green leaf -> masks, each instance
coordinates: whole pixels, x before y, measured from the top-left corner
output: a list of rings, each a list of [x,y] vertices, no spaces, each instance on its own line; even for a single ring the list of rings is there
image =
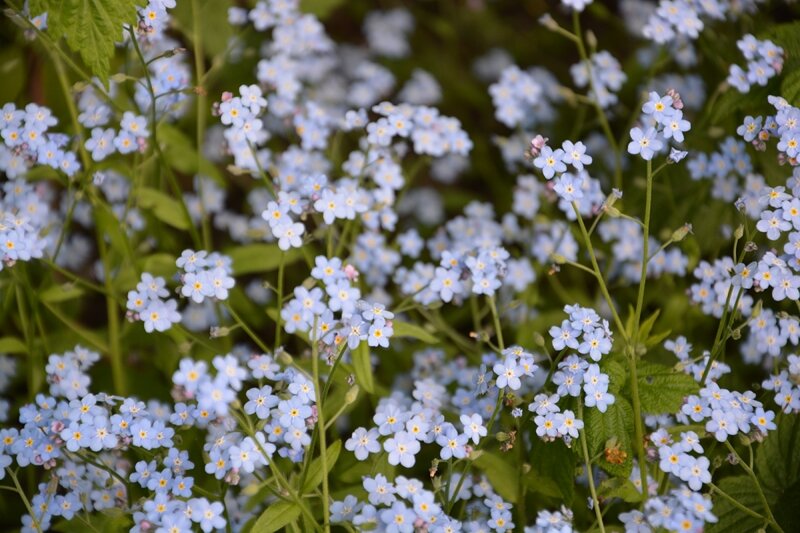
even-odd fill
[[[27,353],[27,347],[23,341],[15,337],[8,336],[0,338],[0,353]]]
[[[632,467],[633,450],[631,436],[633,432],[634,423],[633,410],[628,400],[618,393],[614,403],[608,406],[606,413],[601,413],[597,408],[588,408],[584,410],[584,423],[590,457],[602,453],[596,464],[614,476],[629,477]],[[620,451],[625,453],[625,458],[621,464],[612,463],[606,460],[604,450],[612,445],[617,447]]]
[[[190,226],[193,222],[187,219],[179,201],[158,190],[146,187],[140,187],[137,191],[136,199],[140,207],[151,211],[156,218],[171,226],[181,230],[188,230]]]
[[[373,377],[373,371],[370,359],[370,352],[368,344],[362,340],[355,350],[351,350],[352,361],[357,382],[370,394],[374,393],[375,387]]]
[[[54,39],[58,39],[62,33],[71,49],[79,53],[84,63],[106,85],[110,68],[110,61],[115,51],[115,43],[123,39],[123,24],[137,25],[137,6],[143,3],[139,0],[49,0],[45,2],[37,2],[37,8],[46,7],[50,31]]]
[[[713,514],[717,516],[718,522],[706,525],[706,533],[725,533],[733,531],[740,533],[748,533],[757,531],[765,526],[764,522],[744,512],[738,508],[726,498],[717,494],[714,497]],[[751,479],[746,475],[723,478],[718,484],[719,488],[739,503],[755,512],[763,515],[765,510],[759,496],[754,487]]]
[[[800,68],[796,68],[785,75],[781,84],[781,95],[791,104],[795,106],[800,105]]]
[[[635,503],[642,500],[642,493],[636,487],[633,482],[628,479],[618,477],[614,477],[603,481],[598,488],[598,494],[604,498],[619,498],[628,503]]]
[[[57,307],[47,302],[42,302],[48,310],[70,329],[76,333],[87,342],[103,353],[109,353],[108,347],[100,335],[90,330],[83,327],[73,320]]]
[[[303,12],[312,14],[323,20],[327,18],[335,9],[344,3],[344,0],[300,0],[300,8]]]
[[[309,466],[308,473],[302,488],[302,494],[310,494],[322,481],[323,474],[321,457],[316,457]],[[326,455],[328,472],[330,472],[338,459],[341,449],[341,440],[336,440],[332,445],[328,447]]]
[[[93,210],[98,228],[99,232],[108,237],[113,249],[122,251],[127,249],[127,240],[123,232],[121,223],[109,206],[104,202],[99,199],[93,203]]]
[[[643,412],[650,414],[672,413],[678,410],[683,403],[685,397],[692,394],[696,394],[699,390],[699,385],[691,376],[668,366],[639,361],[637,371],[639,395]]]
[[[506,500],[512,503],[516,503],[518,495],[518,479],[519,474],[518,465],[513,465],[497,455],[489,452],[484,452],[472,463],[477,467],[483,470],[492,486],[497,492],[501,496]]]
[[[271,244],[257,243],[240,246],[226,250],[224,253],[232,259],[233,274],[236,276],[261,272],[269,272],[278,269],[282,256],[285,267],[304,257],[299,249],[294,248],[287,251],[282,251],[277,244]]]
[[[612,356],[610,357],[605,357],[600,364],[601,371],[609,376],[609,390],[611,393],[616,395],[624,386],[627,382],[628,376],[628,372],[621,362],[617,360],[617,358]]]
[[[64,284],[54,285],[44,290],[39,293],[39,300],[51,303],[56,303],[80,297],[86,293],[81,287],[71,283],[66,283]]]
[[[402,321],[393,320],[392,323],[394,333],[392,337],[410,337],[429,344],[439,344],[439,339],[438,338],[420,326]]]
[[[301,510],[297,504],[290,502],[280,501],[269,506],[258,518],[252,528],[252,533],[271,533],[280,529],[295,521],[299,517]]]
[[[642,322],[639,328],[638,333],[638,337],[637,341],[640,342],[648,337],[652,329],[655,322],[660,314],[660,310],[656,310],[652,315]]]
[[[799,526],[797,516],[781,516],[787,504],[791,506],[790,497],[795,494],[800,484],[800,417],[795,414],[782,414],[778,420],[777,429],[769,433],[767,437],[758,450],[755,466],[762,488],[769,503],[775,512],[776,518],[786,530],[796,530]],[[794,522],[788,525],[787,521]]]
[[[539,438],[534,436],[532,440],[531,451],[529,458],[531,466],[531,471],[529,478],[528,486],[537,491],[550,496],[555,496],[548,493],[548,489],[553,486],[557,489],[558,494],[565,504],[570,505],[573,498],[575,486],[574,480],[576,459],[573,451],[564,444],[563,439],[552,442],[545,442]]]

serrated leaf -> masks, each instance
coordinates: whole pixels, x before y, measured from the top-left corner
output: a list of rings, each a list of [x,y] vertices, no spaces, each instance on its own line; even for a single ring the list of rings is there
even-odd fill
[[[375,389],[373,377],[373,371],[370,359],[370,351],[367,342],[362,341],[355,350],[351,350],[352,362],[357,382],[370,394],[374,393]]]
[[[765,526],[764,522],[742,511],[738,508],[725,497],[715,493],[714,498],[713,513],[719,520],[715,523],[707,524],[705,532],[710,533],[727,533],[733,531],[740,533],[748,533],[757,531]],[[733,476],[722,479],[718,484],[721,490],[741,504],[755,512],[763,515],[765,510],[749,476]]]
[[[600,364],[601,371],[609,376],[609,392],[616,395],[624,386],[627,382],[628,373],[627,371],[621,362],[611,357],[605,357]]]
[[[632,406],[626,398],[618,394],[615,398],[615,402],[607,407],[606,413],[602,413],[596,408],[584,408],[584,424],[590,456],[594,456],[603,452],[608,442],[615,439],[617,448],[626,454],[625,458],[621,464],[612,463],[606,460],[605,454],[601,455],[596,464],[614,476],[629,477],[632,467],[632,460],[633,452],[631,436],[634,428],[634,418]]]
[[[51,12],[56,35],[63,31],[70,48],[79,53],[84,63],[103,83],[107,83],[110,66],[110,60],[115,50],[115,43],[122,40],[124,24],[135,25],[137,21],[137,6],[142,4],[137,0],[49,0],[47,4],[49,24]]]
[[[15,337],[8,336],[6,337],[0,338],[0,353],[27,353],[27,347],[23,341]]]
[[[180,203],[166,194],[158,190],[146,187],[139,187],[136,198],[139,206],[144,209],[151,211],[156,218],[171,226],[181,230],[188,230],[190,226],[193,222],[185,216],[183,208]]]
[[[437,337],[420,326],[406,322],[395,320],[392,323],[394,332],[393,337],[410,337],[429,344],[438,344],[439,340]]]
[[[323,474],[321,457],[317,457],[310,464],[306,478],[302,488],[302,494],[310,494],[322,481]],[[332,445],[328,447],[326,455],[328,472],[330,472],[338,459],[341,449],[341,440],[336,440]]]
[[[295,521],[299,516],[301,512],[300,508],[296,503],[280,501],[269,506],[259,517],[254,524],[252,529],[253,533],[271,533],[280,529]]]
[[[564,502],[569,506],[572,502],[575,486],[574,479],[576,458],[574,452],[564,444],[563,439],[552,442],[546,442],[535,436],[532,441],[529,459],[531,466],[531,472],[529,476],[537,482],[532,485],[536,491],[536,483],[542,483],[544,489],[549,485],[554,485]]]
[[[785,75],[781,84],[781,94],[791,105],[795,106],[800,105],[800,67],[789,72]]]
[[[798,482],[800,478],[800,418],[795,414],[782,414],[777,429],[769,433],[765,440],[758,450],[756,461],[756,470],[767,500],[774,505],[783,495],[786,489]]]
[[[293,248],[287,251],[283,251],[275,244],[256,243],[240,246],[226,250],[225,254],[229,256],[232,260],[232,269],[235,276],[255,273],[260,272],[269,272],[278,269],[283,256],[284,266],[290,265],[303,257],[301,250]]]
[[[489,481],[498,494],[511,503],[516,503],[518,494],[517,490],[518,486],[518,465],[513,465],[494,453],[484,452],[473,463],[474,465],[484,471]]]
[[[689,375],[668,366],[639,361],[637,371],[639,395],[643,412],[649,414],[673,413],[681,407],[686,396],[697,393],[699,389],[698,383]]]

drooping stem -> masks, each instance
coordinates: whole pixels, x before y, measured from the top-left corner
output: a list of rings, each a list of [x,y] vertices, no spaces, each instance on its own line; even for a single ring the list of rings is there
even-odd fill
[[[327,443],[326,426],[324,412],[323,398],[319,370],[319,354],[318,343],[316,339],[317,323],[317,319],[315,318],[312,330],[312,371],[314,383],[318,422],[318,431],[320,447],[320,460],[322,471],[322,496],[323,528],[325,532],[330,532],[329,499],[329,489],[327,455]]]
[[[758,478],[753,470],[741,457],[732,445],[725,439],[724,444],[737,460],[739,465],[743,468],[751,479],[754,486],[765,509],[767,516],[767,520],[774,529],[781,533],[783,533],[783,530],[776,520],[773,514]]]

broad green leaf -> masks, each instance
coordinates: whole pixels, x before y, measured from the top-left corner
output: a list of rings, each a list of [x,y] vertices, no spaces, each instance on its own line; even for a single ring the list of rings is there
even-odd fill
[[[79,53],[83,61],[96,76],[106,84],[110,68],[110,61],[115,51],[115,43],[123,40],[123,24],[137,25],[137,6],[143,3],[138,0],[48,0],[46,4],[48,13],[48,23],[53,25],[55,38],[59,37],[62,30],[70,48]]]
[[[171,226],[181,230],[188,230],[192,221],[188,220],[179,201],[158,190],[146,187],[142,187],[137,190],[136,198],[140,207],[147,210],[151,210],[154,216],[163,222]]]
[[[622,362],[624,359],[618,357],[614,357],[612,353],[612,356],[608,356],[603,359],[600,364],[600,367],[603,372],[609,376],[609,390],[611,393],[616,395],[624,386],[627,382],[628,376],[628,372]]]
[[[777,429],[769,433],[762,445],[758,449],[755,467],[761,485],[767,499],[777,519],[786,531],[800,529],[800,522],[796,513],[786,512],[788,508],[792,508],[797,499],[800,488],[800,417],[796,414],[783,414],[778,420]]]
[[[719,520],[715,523],[707,524],[705,532],[710,533],[726,533],[734,531],[738,533],[745,533],[756,532],[765,526],[764,522],[744,512],[738,508],[725,497],[716,493],[713,497],[714,504],[712,512]],[[719,481],[718,485],[722,491],[742,505],[755,512],[763,515],[765,510],[751,479],[746,475],[727,477]]]
[[[620,394],[616,394],[614,403],[608,406],[606,412],[602,414],[597,408],[584,408],[584,424],[590,456],[601,455],[596,464],[611,474],[617,476],[626,477],[631,473],[633,450],[631,436],[633,432],[634,423],[633,410],[628,400]],[[613,463],[607,460],[604,452],[607,447],[612,445],[624,452],[625,457],[621,464]]]
[[[357,382],[363,387],[365,391],[371,394],[375,391],[373,376],[373,371],[370,359],[370,351],[367,342],[362,341],[355,350],[351,350],[352,361]]]
[[[410,337],[429,344],[439,344],[439,339],[420,326],[406,322],[395,320],[392,323],[394,332],[393,337]]]
[[[71,283],[54,285],[40,292],[38,296],[41,301],[52,303],[56,303],[80,297],[85,294],[85,291],[78,285]]]
[[[316,457],[309,466],[308,473],[302,488],[302,494],[310,494],[322,481],[323,474],[321,457]],[[338,459],[341,449],[341,440],[336,440],[333,444],[328,447],[326,455],[328,472],[330,472]]]
[[[518,498],[518,485],[519,467],[522,465],[513,465],[497,455],[489,452],[484,452],[472,463],[477,467],[483,470],[492,486],[504,499],[512,503],[516,503]]]
[[[0,353],[27,353],[27,347],[23,341],[15,337],[8,336],[0,338]]]
[[[302,252],[298,249],[291,249],[287,251],[281,250],[277,244],[256,243],[240,246],[226,250],[224,253],[232,259],[233,274],[236,276],[261,272],[269,272],[278,269],[282,258],[285,266],[292,264],[303,257]]]
[[[553,442],[546,442],[535,436],[532,441],[531,450],[528,460],[531,465],[531,472],[528,477],[533,480],[528,486],[538,491],[539,484],[544,489],[554,485],[565,504],[570,505],[573,498],[575,486],[574,480],[576,457],[573,451],[565,445],[561,439]]]
[[[680,408],[686,396],[697,393],[699,389],[697,382],[689,375],[670,367],[653,363],[639,362],[637,371],[639,395],[643,412],[650,414],[672,413]]]
[[[282,501],[272,504],[259,516],[252,528],[252,533],[271,533],[284,527],[296,520],[302,511],[296,503]]]
[[[629,479],[618,477],[614,477],[603,481],[598,488],[599,495],[604,498],[619,498],[628,503],[634,503],[642,500],[642,494]]]
[[[213,178],[222,184],[222,176],[215,165],[203,157],[199,157],[193,140],[189,138],[186,134],[176,127],[166,123],[162,123],[158,127],[159,144],[162,148],[165,158],[171,167],[183,174],[192,175],[199,174]]]

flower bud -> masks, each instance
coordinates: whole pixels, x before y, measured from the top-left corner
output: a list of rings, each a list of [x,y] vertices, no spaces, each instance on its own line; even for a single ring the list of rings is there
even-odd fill
[[[683,240],[688,234],[692,233],[692,224],[686,223],[680,228],[674,231],[671,236],[671,240],[674,242],[679,242]]]
[[[344,399],[345,405],[349,405],[353,403],[357,400],[360,390],[358,385],[356,384],[349,389],[346,394]]]

